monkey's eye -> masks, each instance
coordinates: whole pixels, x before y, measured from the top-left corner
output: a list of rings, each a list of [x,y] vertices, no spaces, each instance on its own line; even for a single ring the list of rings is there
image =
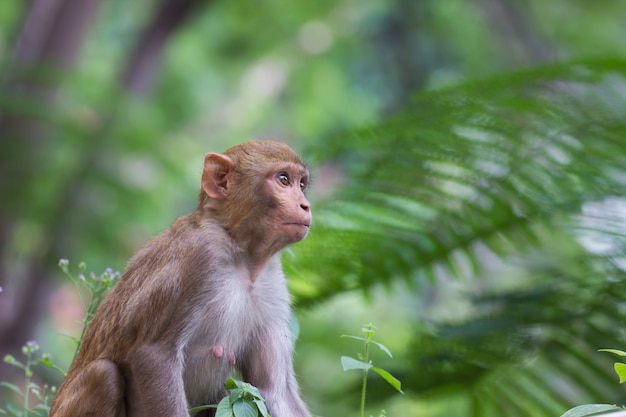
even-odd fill
[[[289,176],[285,173],[281,173],[278,175],[278,179],[283,185],[288,186],[290,183]]]
[[[302,179],[300,181],[300,186],[301,190],[303,190],[304,191],[307,186],[306,180]]]

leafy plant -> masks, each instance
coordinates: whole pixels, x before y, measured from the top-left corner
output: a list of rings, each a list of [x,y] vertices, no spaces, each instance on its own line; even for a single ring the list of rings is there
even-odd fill
[[[32,380],[34,374],[32,369],[39,364],[55,370],[65,376],[65,372],[57,366],[53,364],[48,354],[44,354],[37,358],[35,354],[40,348],[36,341],[29,341],[22,348],[22,353],[26,358],[23,363],[11,355],[6,355],[3,362],[16,367],[22,369],[24,374],[24,387],[19,387],[18,385],[4,381],[0,382],[0,386],[7,388],[13,392],[22,400],[19,408],[9,403],[6,409],[0,408],[0,414],[7,414],[20,417],[26,417],[30,415],[40,416],[44,416],[48,415],[51,401],[56,389],[45,384],[41,386]],[[31,398],[31,394],[38,400],[38,404],[32,405]]]
[[[188,412],[193,413],[207,409],[216,408],[216,417],[270,417],[262,397],[258,389],[250,384],[230,377],[225,384],[225,388],[230,391],[230,395],[224,397],[217,406],[213,405],[209,405],[191,408]]]
[[[626,61],[610,59],[561,63],[420,93],[401,113],[339,140],[322,141],[306,154],[325,162],[332,161],[346,178],[335,196],[317,207],[316,237],[295,246],[294,268],[302,272],[290,282],[299,306],[312,304],[341,292],[407,285],[419,297],[424,286],[437,295],[453,292],[445,283],[454,280],[466,291],[458,296],[468,308],[456,317],[426,316],[430,327],[426,332],[418,325],[403,354],[408,359],[402,368],[389,369],[417,392],[427,392],[447,406],[453,396],[463,416],[555,416],[569,408],[574,401],[594,402],[602,398],[619,398],[619,387],[612,386],[605,368],[589,358],[599,344],[616,338],[614,329],[626,318],[621,306],[626,285],[623,262],[626,252],[623,205],[626,200],[623,171],[626,161],[623,87],[626,83]],[[565,382],[575,388],[569,392],[561,388]],[[339,277],[331,282],[324,278],[330,275]]]
[[[364,342],[364,352],[357,355],[358,359],[346,356],[341,356],[341,363],[344,371],[355,370],[362,370],[363,374],[363,378],[361,395],[360,416],[363,417],[364,415],[368,373],[371,370],[377,373],[386,381],[403,395],[401,388],[401,382],[387,371],[383,369],[374,366],[370,357],[370,347],[373,343],[391,358],[392,354],[386,346],[372,339],[375,334],[373,323],[370,323],[361,329],[365,337],[349,335],[342,335],[342,337],[355,339]]]
[[[591,404],[587,405],[582,405],[569,410],[560,417],[587,417],[603,415],[606,413],[614,411],[620,411],[623,409],[613,405],[603,404]]]
[[[621,411],[625,409],[622,407],[617,407],[616,405],[604,404],[586,404],[570,409],[560,417],[587,417],[600,415],[612,411]],[[614,362],[614,368],[617,375],[618,375],[620,384],[626,381],[626,364],[619,362]],[[615,349],[600,349],[599,351],[615,354],[622,357],[626,357],[626,352]]]
[[[614,362],[614,369],[619,378],[620,385],[626,381],[626,364],[619,362]],[[626,357],[626,352],[620,350],[614,349],[600,349],[599,352],[606,352],[615,354],[622,357]]]
[[[64,273],[75,285],[86,313],[83,322],[83,329],[80,338],[75,340],[79,348],[87,327],[94,316],[98,306],[106,294],[117,282],[122,274],[118,271],[114,272],[111,268],[107,268],[102,274],[97,275],[93,272],[86,276],[82,273],[86,268],[86,263],[81,261],[78,265],[79,273],[77,277],[69,271],[69,262],[66,258],[59,261],[59,266]]]
[[[40,348],[37,342],[29,341],[22,347],[22,353],[27,357],[23,363],[11,355],[6,355],[3,361],[24,371],[24,386],[20,387],[15,384],[5,381],[0,382],[0,385],[12,391],[22,400],[19,406],[8,404],[5,409],[0,408],[0,414],[7,414],[25,417],[31,415],[48,415],[53,396],[56,391],[56,387],[45,384],[41,386],[33,381],[33,368],[39,364],[59,372],[65,378],[66,372],[53,363],[49,355],[44,353],[38,358],[35,354]],[[121,275],[108,267],[100,276],[92,272],[86,276],[82,273],[86,268],[86,264],[82,261],[78,266],[79,272],[78,276],[74,276],[69,269],[69,260],[61,259],[58,264],[61,269],[71,280],[75,284],[86,311],[84,321],[83,331],[80,338],[74,338],[77,344],[77,350],[80,345],[86,327],[93,317],[98,306],[109,289],[113,287]],[[39,400],[38,404],[33,406],[31,393]]]

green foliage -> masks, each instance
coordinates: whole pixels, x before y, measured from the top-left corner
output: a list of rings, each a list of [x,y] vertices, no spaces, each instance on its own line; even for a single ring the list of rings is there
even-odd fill
[[[422,288],[434,288],[435,296],[450,291],[440,283],[453,281],[467,290],[461,297],[470,310],[461,316],[430,320],[428,332],[416,331],[404,356],[408,362],[393,371],[411,390],[446,397],[453,391],[467,403],[467,416],[554,416],[582,399],[617,399],[620,393],[609,381],[601,362],[589,359],[594,351],[620,337],[615,331],[626,318],[620,306],[626,288],[623,261],[626,255],[626,233],[620,213],[626,196],[624,136],[626,132],[626,100],[620,90],[626,85],[626,60],[602,59],[551,65],[419,94],[411,105],[398,115],[338,140],[325,142],[307,152],[322,161],[334,161],[345,176],[345,185],[316,210],[316,224],[309,239],[294,248],[294,269],[300,273],[291,283],[299,303],[303,306],[342,292],[363,289],[366,293],[382,284],[392,289],[404,284],[419,294]],[[559,389],[559,381],[575,385],[583,397]]]
[[[373,340],[375,333],[373,324],[369,323],[361,329],[365,336],[361,337],[349,335],[342,335],[342,337],[354,339],[364,342],[364,352],[358,354],[358,359],[345,356],[341,357],[342,366],[344,371],[355,370],[362,370],[363,374],[363,378],[361,395],[360,416],[364,417],[365,409],[365,403],[367,388],[367,380],[368,372],[371,370],[378,374],[388,383],[401,393],[403,394],[401,387],[401,382],[387,371],[378,367],[374,367],[370,358],[370,345],[374,344],[390,357],[392,357],[391,353],[387,347],[380,343]]]
[[[626,381],[626,364],[619,362],[614,362],[614,369],[619,378],[620,385]],[[626,352],[620,350],[612,349],[600,349],[599,351],[603,352],[607,352],[615,354],[619,356],[626,356]]]
[[[8,355],[4,357],[4,362],[22,370],[24,377],[24,384],[22,388],[17,385],[6,381],[0,381],[0,386],[9,389],[17,399],[21,399],[21,404],[17,406],[10,403],[6,405],[6,409],[0,408],[0,414],[6,414],[18,417],[39,416],[46,416],[49,414],[50,404],[56,389],[45,384],[42,386],[33,381],[33,368],[38,365],[50,368],[64,375],[64,371],[53,364],[48,354],[43,354],[37,358],[35,354],[39,349],[39,345],[33,341],[29,341],[22,349],[22,353],[26,358],[24,362],[19,361],[15,357]],[[37,399],[37,403],[33,406],[32,395]]]
[[[618,407],[614,405],[602,404],[587,404],[572,408],[562,415],[561,417],[584,417],[598,415],[611,411],[620,411],[626,409],[623,407]],[[620,384],[626,380],[626,364],[619,362],[615,362],[614,368],[620,380]],[[599,349],[600,352],[606,352],[618,355],[623,357],[626,356],[626,352],[615,349]]]
[[[192,413],[211,408],[216,408],[216,417],[270,417],[262,397],[258,389],[250,384],[230,377],[225,384],[225,388],[230,391],[230,395],[224,397],[217,406],[212,405],[196,407],[189,410]]]
[[[93,318],[98,306],[108,292],[117,282],[122,274],[118,271],[114,272],[111,268],[107,268],[102,274],[98,275],[92,272],[87,277],[83,273],[86,268],[86,264],[82,262],[78,264],[79,273],[77,277],[69,271],[69,262],[66,258],[59,261],[59,266],[64,273],[75,285],[86,313],[83,322],[83,329],[80,338],[75,340],[77,344],[77,351],[84,336],[86,328]]]
[[[624,409],[617,407],[613,405],[603,404],[591,404],[589,405],[584,405],[576,407],[564,413],[561,417],[585,417],[601,415],[605,415],[605,413],[613,411],[620,411]]]
[[[22,354],[27,357],[24,363],[9,355],[5,356],[4,362],[23,370],[24,376],[24,387],[22,388],[12,383],[1,380],[0,385],[12,391],[23,402],[18,406],[9,403],[6,409],[0,408],[0,413],[8,414],[25,417],[30,415],[47,416],[53,396],[56,391],[56,387],[50,387],[46,384],[41,386],[32,380],[34,374],[33,369],[36,365],[52,369],[65,377],[66,371],[57,366],[51,359],[49,354],[43,354],[39,357],[34,356],[40,348],[36,341],[29,341],[22,349]],[[83,274],[87,265],[83,262],[78,264],[79,273],[77,277],[70,272],[68,259],[60,259],[58,264],[63,273],[74,283],[85,309],[85,314],[83,332],[79,338],[75,339],[78,349],[84,335],[85,328],[92,319],[99,304],[107,293],[115,284],[121,275],[119,272],[114,272],[108,267],[101,275],[97,275],[92,272],[87,276]],[[39,402],[36,406],[31,406],[31,393]]]
[[[39,349],[39,345],[32,340],[23,347],[22,352],[26,357],[26,361],[22,363],[9,354],[4,358],[5,362],[23,370],[25,377],[24,387],[21,388],[11,382],[1,381],[0,386],[9,389],[18,397],[22,399],[22,403],[19,407],[9,404],[6,409],[0,408],[0,414],[8,414],[20,417],[26,417],[30,415],[45,416],[49,415],[50,405],[56,388],[45,385],[42,387],[32,381],[34,365],[40,365],[53,369],[65,377],[67,373],[52,362],[48,354],[43,354],[40,358],[36,358],[35,354]],[[217,408],[216,417],[270,417],[259,389],[248,383],[231,378],[225,382],[225,387],[231,394],[223,398],[217,406],[213,405],[202,406],[190,409],[190,414],[206,409]],[[121,274],[108,268],[100,275],[91,273],[86,277],[82,272],[86,269],[86,265],[83,261],[78,265],[79,273],[77,277],[69,271],[69,261],[65,259],[60,259],[59,266],[66,276],[75,284],[86,311],[83,330],[80,338],[75,341],[79,347],[84,335],[85,329],[93,317],[98,306],[106,294],[120,278]],[[40,402],[35,406],[31,406],[30,397],[32,393]]]
[[[626,129],[622,110],[624,99],[611,91],[611,84],[622,82],[626,69],[626,61],[606,60],[553,65],[421,94],[399,115],[338,140],[328,141],[309,150],[320,160],[339,160],[349,181],[332,200],[317,209],[315,234],[296,248],[299,263],[308,273],[305,279],[317,290],[309,294],[298,294],[303,302],[358,288],[367,289],[378,283],[390,284],[397,277],[412,285],[418,276],[432,280],[441,275],[464,276],[480,272],[482,263],[477,254],[484,250],[502,258],[540,244],[545,228],[566,232],[576,225],[570,222],[586,203],[624,195],[624,179],[619,173],[626,162],[626,150],[621,142]],[[327,276],[340,277],[329,282]],[[325,263],[316,262],[323,255]]]

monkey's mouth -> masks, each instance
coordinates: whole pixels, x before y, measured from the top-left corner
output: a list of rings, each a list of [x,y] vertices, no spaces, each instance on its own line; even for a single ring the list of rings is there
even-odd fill
[[[311,228],[310,227],[310,223],[309,223],[292,222],[288,223],[284,223],[287,225],[292,225],[304,227],[307,229]]]

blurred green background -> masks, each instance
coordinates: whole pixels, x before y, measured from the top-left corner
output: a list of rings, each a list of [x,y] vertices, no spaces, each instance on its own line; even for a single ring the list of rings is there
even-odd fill
[[[122,271],[126,260],[152,236],[195,207],[203,155],[253,138],[272,138],[290,143],[313,167],[314,227],[306,240],[285,251],[284,260],[300,322],[296,361],[303,393],[312,410],[320,416],[357,416],[360,375],[341,372],[340,355],[354,356],[360,347],[340,334],[359,334],[362,324],[374,322],[378,340],[389,346],[395,357],[374,356],[375,363],[402,379],[404,396],[372,376],[367,411],[376,416],[383,408],[389,416],[557,416],[575,405],[589,402],[624,403],[626,398],[612,371],[611,358],[596,349],[625,347],[626,151],[626,3],[618,0],[355,0],[300,2],[281,0],[2,0],[0,8],[0,354],[16,354],[26,341],[35,339],[64,367],[72,358],[73,342],[62,334],[79,334],[82,311],[77,294],[57,268],[59,258],[69,258],[73,266],[84,260],[96,274],[109,267]],[[19,378],[4,364],[0,366],[0,380]]]

